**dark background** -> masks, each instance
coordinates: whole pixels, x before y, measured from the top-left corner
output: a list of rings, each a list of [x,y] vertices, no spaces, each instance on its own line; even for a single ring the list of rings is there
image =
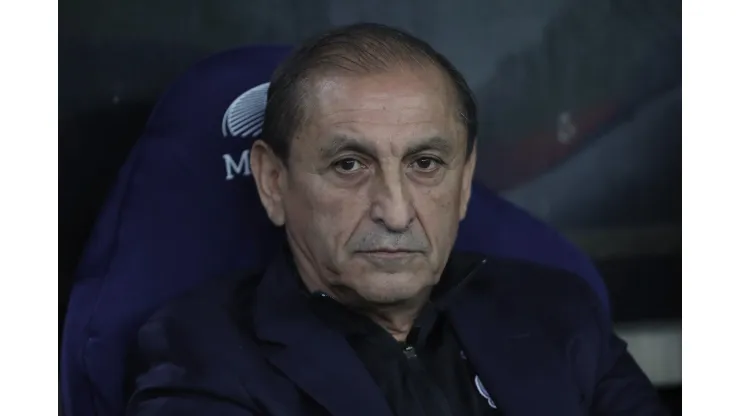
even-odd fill
[[[399,26],[428,41],[456,64],[467,78],[479,101],[481,124],[477,178],[561,230],[594,257],[611,291],[616,323],[680,322],[681,112],[681,2],[677,0],[448,0],[368,0],[355,2],[330,0],[62,0],[59,4],[59,126],[60,320],[64,311],[77,260],[106,191],[140,131],[155,100],[172,79],[197,60],[225,48],[252,43],[295,43],[321,29],[358,21],[373,21]],[[680,398],[680,384],[660,387],[676,407]]]

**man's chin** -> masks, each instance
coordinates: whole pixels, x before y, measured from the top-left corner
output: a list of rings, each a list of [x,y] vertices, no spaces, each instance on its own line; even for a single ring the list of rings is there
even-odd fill
[[[426,289],[430,286],[426,284],[420,284],[418,277],[408,274],[401,273],[384,276],[375,276],[371,285],[356,288],[356,293],[366,302],[376,304],[385,304],[389,305],[401,303],[416,299],[428,292]]]

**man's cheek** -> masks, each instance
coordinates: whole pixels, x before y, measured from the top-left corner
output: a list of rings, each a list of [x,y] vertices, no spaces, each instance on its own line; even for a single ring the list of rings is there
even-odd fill
[[[437,222],[442,221],[447,217],[454,218],[457,211],[458,199],[449,193],[439,192],[429,192],[424,200],[418,207],[421,211],[425,212],[425,216],[428,216],[430,220],[433,220]]]

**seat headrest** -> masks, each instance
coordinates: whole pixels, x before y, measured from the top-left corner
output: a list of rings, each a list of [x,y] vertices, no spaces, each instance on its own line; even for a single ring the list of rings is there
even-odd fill
[[[115,397],[117,379],[110,374],[122,374],[125,352],[137,328],[152,311],[170,299],[204,281],[235,270],[260,268],[273,246],[280,243],[282,235],[269,221],[259,200],[249,169],[249,149],[260,132],[268,84],[271,74],[290,49],[286,46],[250,46],[219,53],[196,64],[180,77],[162,97],[154,109],[142,135],[131,151],[100,213],[79,265],[65,325],[65,349],[74,351],[77,359],[91,363],[88,376],[92,385],[105,386],[100,405],[120,410],[122,397]]]
[[[268,237],[271,227],[255,194],[249,168],[249,150],[253,141],[260,133],[269,77],[278,63],[290,51],[287,46],[251,46],[220,53],[193,66],[164,94],[154,109],[142,136],[133,149],[102,212],[85,259],[109,263],[92,269],[88,263],[80,266],[80,272],[99,275],[104,267],[114,273],[137,272],[127,278],[127,285],[135,286],[131,279],[148,280],[142,273],[176,273],[187,258],[189,275],[200,269],[213,273],[212,261],[222,261],[229,249],[233,248],[232,256],[245,266],[253,266],[252,259],[262,259],[263,244],[253,244],[253,235]],[[158,275],[161,284],[179,277]],[[219,255],[209,256],[208,250],[214,250]],[[100,250],[109,251],[107,256],[101,255]],[[223,267],[233,269],[233,263]]]

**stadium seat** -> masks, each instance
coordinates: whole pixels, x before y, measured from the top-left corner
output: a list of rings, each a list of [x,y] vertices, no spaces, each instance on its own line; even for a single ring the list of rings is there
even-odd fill
[[[280,230],[272,226],[264,213],[250,174],[248,155],[252,141],[260,134],[269,76],[289,50],[287,46],[250,46],[217,54],[191,67],[163,96],[154,109],[143,134],[130,153],[102,209],[78,267],[63,332],[61,364],[62,400],[66,416],[122,415],[126,401],[127,359],[139,326],[162,304],[203,282],[240,269],[259,269],[282,238]],[[462,222],[457,244],[459,249],[474,250],[497,256],[525,259],[573,271],[588,281],[608,309],[607,291],[589,259],[552,229],[481,185],[475,185],[466,221]]]

